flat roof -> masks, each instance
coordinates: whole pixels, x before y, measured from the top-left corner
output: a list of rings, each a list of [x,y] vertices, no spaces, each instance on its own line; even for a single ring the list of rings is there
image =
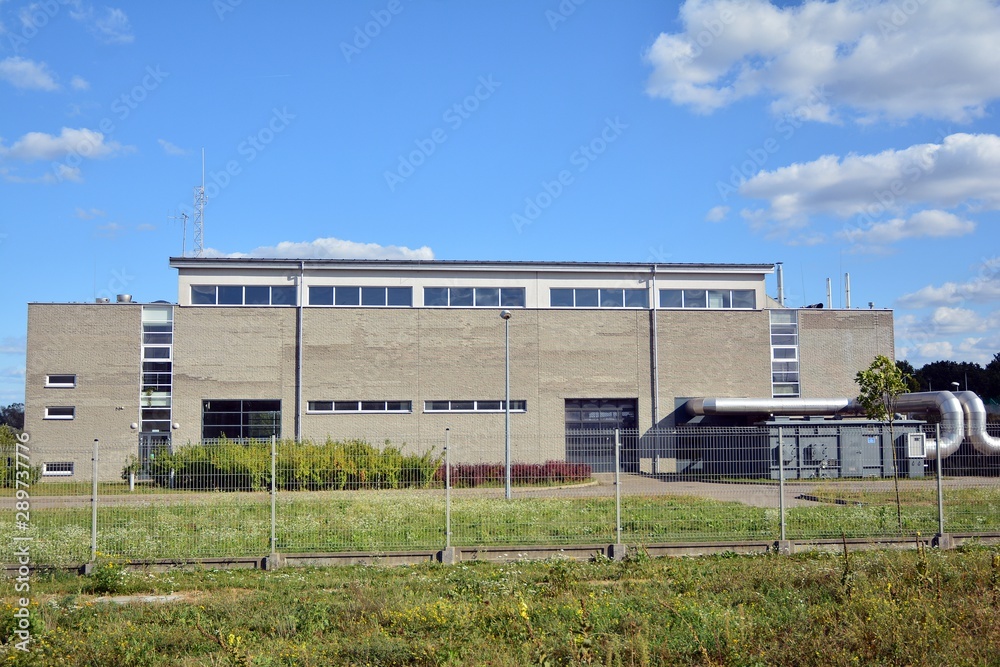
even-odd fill
[[[259,258],[226,257],[220,258],[194,257],[170,257],[169,262],[171,267],[180,269],[187,268],[279,267],[283,268],[305,266],[323,268],[349,267],[362,269],[451,270],[509,270],[546,271],[617,271],[634,272],[638,270],[661,273],[708,272],[757,273],[773,273],[775,267],[774,263],[654,263],[644,262],[626,263],[622,262],[526,261],[422,260],[381,259]]]

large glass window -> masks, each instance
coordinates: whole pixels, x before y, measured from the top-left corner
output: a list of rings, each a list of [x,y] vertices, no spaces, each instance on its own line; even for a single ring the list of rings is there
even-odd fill
[[[307,412],[317,414],[336,413],[410,413],[412,409],[412,401],[308,401],[307,406]]]
[[[250,306],[267,305],[295,305],[297,301],[297,290],[296,286],[234,285],[191,285],[191,305],[246,305]]]
[[[203,400],[202,431],[202,438],[211,439],[225,437],[231,439],[266,439],[273,435],[281,437],[281,400],[221,400]]]
[[[424,412],[505,412],[505,401],[489,400],[480,401],[476,400],[460,400],[446,401],[441,400],[437,401],[425,401]],[[510,412],[525,412],[527,408],[527,402],[523,400],[512,400],[510,406]]]
[[[774,397],[796,397],[800,395],[800,363],[799,359],[797,313],[793,310],[770,310],[770,319],[772,393]]]
[[[424,287],[424,305],[434,307],[525,307],[525,288],[519,287]]]
[[[722,290],[678,289],[659,289],[660,308],[711,309],[752,309],[756,307],[754,290],[734,290],[726,289]]]
[[[616,288],[550,288],[550,307],[575,308],[648,308],[648,294],[646,289]]]

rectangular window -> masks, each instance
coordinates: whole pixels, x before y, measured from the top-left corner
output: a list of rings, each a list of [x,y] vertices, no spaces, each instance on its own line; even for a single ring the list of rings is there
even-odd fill
[[[755,290],[732,290],[732,308],[737,309],[755,309]]]
[[[348,286],[338,286],[335,290],[335,305],[340,306],[355,306],[360,305],[360,287]]]
[[[191,285],[191,301],[192,305],[214,305],[217,303],[216,298],[216,287],[208,285]]]
[[[412,287],[389,287],[387,290],[387,306],[399,306],[412,307]]]
[[[309,286],[309,301],[310,305],[321,305],[332,306],[334,302],[333,299],[334,291],[334,287],[318,286]]]
[[[575,289],[575,307],[580,308],[595,308],[599,306],[599,289]]]
[[[74,462],[45,462],[42,466],[42,476],[72,476],[74,473]]]
[[[620,308],[624,307],[623,289],[600,289],[600,307],[605,308]]]
[[[49,420],[73,420],[75,417],[75,407],[69,406],[46,406],[45,409],[44,419]]]
[[[606,288],[550,288],[550,305],[554,307],[569,308],[648,308],[648,292],[644,289]]]
[[[270,288],[267,286],[246,286],[245,291],[245,301],[246,305],[270,305]]]
[[[143,346],[143,360],[169,360],[171,357],[171,346],[150,346]]]
[[[472,412],[491,413],[504,412],[504,401],[491,400],[475,401],[463,400],[459,401],[425,401],[424,412]],[[528,403],[524,400],[511,400],[511,412],[526,412]]]
[[[449,305],[453,307],[470,307],[474,305],[473,296],[474,292],[472,288],[451,287],[450,292]]]
[[[383,287],[361,287],[361,305],[366,306],[386,306],[386,289]]]
[[[660,308],[683,308],[683,291],[678,289],[660,289]]]
[[[475,293],[475,305],[478,307],[499,307],[500,303],[500,288],[476,288]]]
[[[425,287],[424,292],[424,305],[436,307],[478,307],[485,308],[508,307],[525,307],[525,288],[469,287]]]
[[[706,290],[683,290],[684,308],[707,308]]]
[[[206,439],[212,439],[224,437],[231,439],[265,439],[273,435],[281,437],[281,400],[203,400],[202,437]]]
[[[76,387],[76,375],[72,374],[61,374],[57,375],[46,375],[45,388],[71,388]]]
[[[550,288],[550,303],[551,307],[574,307],[574,289],[558,288]]]
[[[640,308],[644,309],[648,308],[648,291],[644,289],[624,289],[625,299],[624,307],[628,308]]]
[[[297,304],[297,288],[294,286],[271,286],[271,306],[282,305],[288,305],[293,306]]]
[[[727,309],[731,308],[731,294],[729,290],[708,290],[708,307],[715,309]]]
[[[327,413],[408,413],[412,411],[412,401],[309,401],[307,405],[307,412],[320,414]]]
[[[243,286],[220,285],[218,288],[218,305],[243,305]]]
[[[448,288],[436,288],[428,287],[424,289],[424,306],[448,306]]]
[[[525,288],[503,287],[500,292],[500,305],[503,307],[525,307],[526,303],[525,294]]]

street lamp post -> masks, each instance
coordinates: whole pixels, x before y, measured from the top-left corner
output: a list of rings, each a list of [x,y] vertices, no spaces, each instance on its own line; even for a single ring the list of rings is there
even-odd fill
[[[508,501],[512,498],[511,477],[511,454],[510,431],[510,358],[509,335],[509,321],[512,315],[511,311],[505,309],[500,312],[500,316],[504,321],[505,345],[505,497]]]

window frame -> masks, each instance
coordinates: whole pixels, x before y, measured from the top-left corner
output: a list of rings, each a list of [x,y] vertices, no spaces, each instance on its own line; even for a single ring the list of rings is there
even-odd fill
[[[77,374],[47,374],[45,381],[44,388],[77,388]],[[72,383],[62,382],[56,382],[52,381],[52,378],[68,378],[66,377],[72,378]]]
[[[438,400],[425,400],[423,413],[432,414],[494,414],[506,412],[503,399],[498,400],[494,399],[474,400],[463,399],[449,400],[442,399]],[[527,400],[512,399],[510,413],[527,413]],[[455,403],[470,403],[474,404],[472,409],[455,409],[450,406]],[[479,403],[499,403],[499,409],[483,409],[478,406]],[[448,409],[432,408],[428,406],[433,403],[449,403]]]
[[[315,414],[319,415],[330,414],[412,414],[412,401],[408,400],[378,400],[374,401],[362,400],[331,400],[323,400],[307,401],[306,414]],[[363,409],[362,406],[366,403],[381,403],[384,409]],[[357,409],[350,410],[336,407],[338,403],[352,403],[356,405]],[[388,409],[388,403],[399,403],[408,406],[408,408],[400,409]],[[327,403],[332,404],[330,410],[322,409],[317,409],[313,406],[319,403]]]
[[[45,420],[66,421],[75,420],[76,412],[75,406],[45,406],[43,419]],[[50,413],[50,411],[55,409],[56,410],[68,410],[72,411],[68,415],[64,414],[60,415]]]
[[[41,475],[44,477],[67,477],[75,475],[75,462],[71,461],[54,461],[52,462],[43,462],[42,465]],[[50,470],[49,466],[68,466],[68,470]]]
[[[423,287],[424,291],[424,297],[423,306],[429,308],[460,308],[481,309],[526,308],[526,301],[527,291],[525,286],[492,286],[488,285],[472,286],[465,286],[461,285],[449,286],[428,285]],[[445,290],[445,303],[432,304],[427,297],[428,290]],[[469,303],[455,304],[451,290],[464,290],[461,295],[462,301],[466,301],[465,289],[471,291],[471,299]],[[480,300],[486,298],[486,290],[492,295],[493,290],[497,292],[497,305],[480,305]],[[485,293],[480,297],[481,290]],[[515,305],[511,302],[521,302]]]

